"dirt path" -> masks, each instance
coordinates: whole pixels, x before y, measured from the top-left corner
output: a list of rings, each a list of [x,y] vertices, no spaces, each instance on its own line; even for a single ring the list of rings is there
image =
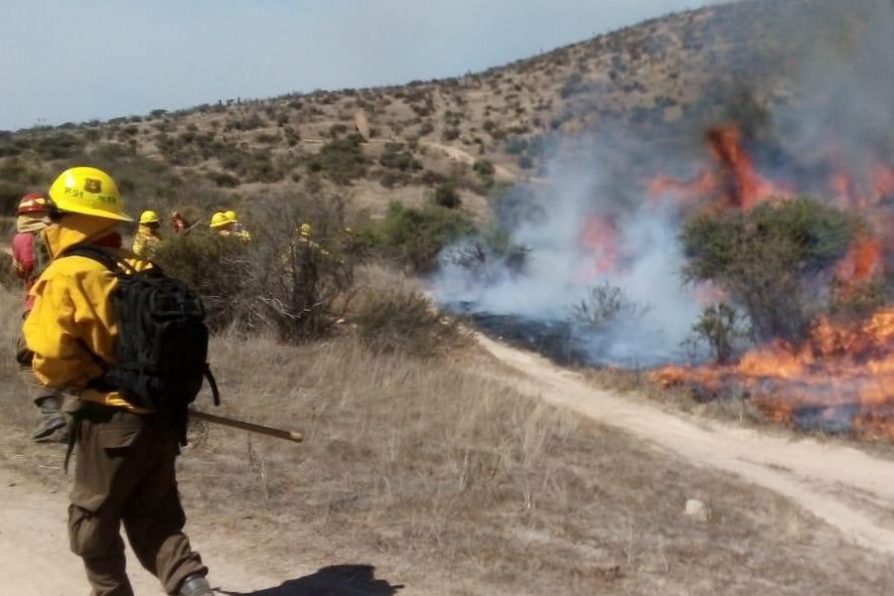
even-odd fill
[[[14,472],[0,469],[0,574],[4,594],[19,596],[44,595],[81,596],[89,590],[79,558],[68,551],[66,524],[67,498],[63,493],[48,493],[46,488],[34,485]],[[204,529],[188,528],[192,541],[197,544],[214,545],[213,552],[203,556],[213,572],[212,583],[227,592],[246,593],[268,589],[282,583],[255,570],[247,570],[238,552],[226,546],[228,538],[214,535]],[[128,552],[128,571],[136,594],[163,594],[162,590],[156,579],[139,566],[134,555]]]
[[[475,164],[478,159],[474,156],[466,151],[458,147],[430,141],[419,141],[422,145],[442,152],[451,160],[471,166]],[[508,181],[514,181],[518,179],[517,175],[508,169],[498,164],[494,164],[494,173],[496,177]]]
[[[838,529],[857,544],[894,556],[894,462],[873,457],[859,450],[838,444],[826,444],[810,439],[788,439],[700,419],[671,414],[644,403],[633,401],[593,387],[576,374],[562,369],[543,358],[496,342],[481,336],[480,343],[496,358],[515,371],[503,379],[525,394],[539,396],[548,403],[570,409],[608,426],[619,428],[698,464],[735,474],[743,479],[781,494]]]

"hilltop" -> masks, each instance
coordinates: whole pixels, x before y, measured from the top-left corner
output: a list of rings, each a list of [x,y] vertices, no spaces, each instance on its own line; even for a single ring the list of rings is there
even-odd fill
[[[414,81],[404,86],[312,92],[262,100],[224,100],[174,112],[159,110],[141,116],[0,133],[0,205],[8,213],[24,186],[41,186],[67,163],[91,161],[113,170],[136,207],[189,208],[193,217],[202,217],[221,204],[237,204],[249,210],[253,197],[272,192],[334,193],[346,199],[350,209],[377,217],[392,200],[418,206],[433,200],[450,208],[462,203],[471,215],[481,218],[495,186],[543,177],[547,154],[561,144],[617,127],[642,137],[665,140],[694,134],[704,123],[724,118],[756,119],[773,106],[799,101],[790,81],[799,61],[819,39],[836,40],[859,28],[861,5],[871,6],[875,0],[862,0],[845,6],[826,0],[754,0],[671,15],[477,74],[430,82]],[[811,27],[791,27],[793,20],[811,19]],[[804,40],[792,32],[806,29],[815,34]],[[356,135],[357,113],[364,136]]]

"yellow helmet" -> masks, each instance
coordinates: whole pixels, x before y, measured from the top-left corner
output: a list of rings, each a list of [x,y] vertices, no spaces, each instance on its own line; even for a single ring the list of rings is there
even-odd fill
[[[146,224],[159,223],[159,218],[156,212],[151,210],[146,210],[141,214],[139,222],[141,224]]]
[[[313,233],[313,229],[311,225],[307,223],[302,223],[297,230],[300,236],[307,238],[311,237]]]
[[[210,228],[219,228],[231,223],[224,212],[216,212],[211,219]]]
[[[63,172],[53,183],[49,192],[50,197],[56,208],[61,212],[77,213],[102,218],[129,222],[134,220],[123,212],[123,203],[115,181],[106,173],[98,169],[90,167],[74,167]]]
[[[238,221],[237,213],[233,210],[229,210],[225,212],[224,213],[224,214],[228,222],[233,223],[239,222]]]

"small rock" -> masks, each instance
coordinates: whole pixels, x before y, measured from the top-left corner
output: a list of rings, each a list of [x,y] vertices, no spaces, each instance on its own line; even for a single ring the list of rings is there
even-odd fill
[[[688,499],[686,502],[684,511],[685,515],[701,522],[705,522],[709,521],[710,515],[710,511],[707,505],[703,501],[696,499]]]

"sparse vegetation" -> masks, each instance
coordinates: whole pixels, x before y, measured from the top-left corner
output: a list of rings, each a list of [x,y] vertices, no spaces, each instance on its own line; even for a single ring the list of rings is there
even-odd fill
[[[318,154],[309,161],[308,168],[312,173],[321,173],[337,184],[345,185],[356,179],[366,175],[368,161],[361,148],[362,138],[358,135],[352,135],[345,138],[336,139],[324,145]]]
[[[401,353],[411,357],[424,358],[446,353],[460,346],[464,337],[457,321],[441,315],[420,290],[401,288],[372,288],[362,290],[354,306],[352,318],[357,327],[359,337],[366,346],[376,352]]]
[[[750,338],[751,332],[744,317],[728,304],[721,302],[705,308],[700,317],[693,327],[690,342],[693,348],[697,349],[701,346],[707,347],[714,362],[719,365],[725,365],[731,363],[744,342]]]
[[[574,306],[572,315],[575,321],[592,329],[597,330],[621,321],[640,318],[648,312],[650,305],[642,305],[630,300],[620,288],[606,282],[590,289],[586,297]]]

